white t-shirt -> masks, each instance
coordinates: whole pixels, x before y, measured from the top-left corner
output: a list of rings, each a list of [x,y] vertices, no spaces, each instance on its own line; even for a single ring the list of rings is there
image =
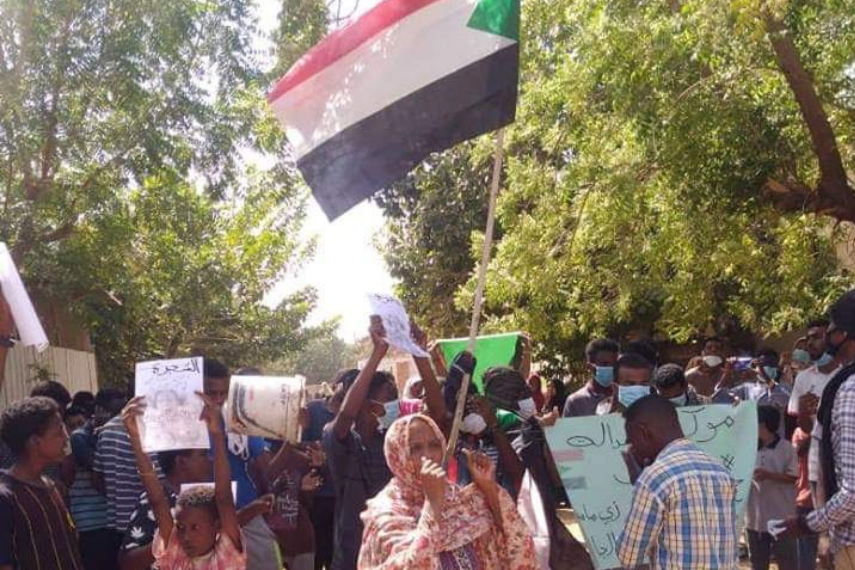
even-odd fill
[[[815,364],[799,373],[795,380],[788,406],[788,413],[794,416],[798,414],[798,401],[801,396],[811,393],[820,398],[826,386],[832,377],[839,371],[840,367],[826,374],[819,371]],[[822,436],[822,426],[817,423],[815,415],[813,418],[814,428],[811,434],[811,442],[808,457],[808,477],[811,482],[818,482],[820,444]]]

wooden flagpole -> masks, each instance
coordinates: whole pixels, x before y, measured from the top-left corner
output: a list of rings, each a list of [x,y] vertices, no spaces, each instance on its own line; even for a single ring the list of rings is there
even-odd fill
[[[504,128],[500,128],[496,134],[496,143],[488,209],[488,215],[474,301],[473,312],[470,324],[469,337],[467,345],[467,352],[474,353],[479,328],[487,269],[491,256],[497,199],[500,185],[503,161],[503,150]],[[446,452],[446,461],[453,456],[456,447],[469,385],[471,380],[470,375],[466,374],[463,378],[457,400],[454,418]]]

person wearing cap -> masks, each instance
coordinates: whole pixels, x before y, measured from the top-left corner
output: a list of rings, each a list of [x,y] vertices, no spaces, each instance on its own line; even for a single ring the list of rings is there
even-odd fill
[[[822,426],[820,457],[821,478],[819,494],[827,499],[824,505],[807,514],[800,513],[786,519],[784,526],[786,532],[796,536],[828,532],[835,570],[855,570],[855,364],[855,290],[851,290],[839,298],[829,309],[829,324],[826,335],[827,352],[837,359],[843,367],[829,382],[824,391],[817,415],[817,423]]]
[[[683,370],[678,364],[665,364],[657,369],[653,375],[652,384],[655,391],[659,396],[667,399],[677,407],[695,406],[706,405],[710,403],[710,399],[700,395],[689,385]]]

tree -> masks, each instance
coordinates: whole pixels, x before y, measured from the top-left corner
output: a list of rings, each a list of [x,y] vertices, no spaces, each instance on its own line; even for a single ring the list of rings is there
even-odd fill
[[[638,333],[681,342],[705,332],[750,329],[770,334],[802,325],[807,318],[824,310],[833,296],[852,282],[835,258],[834,243],[840,239],[838,223],[852,220],[852,190],[843,165],[852,164],[855,127],[855,98],[853,2],[668,1],[645,3],[608,0],[534,0],[524,3],[521,95],[517,120],[511,131],[498,219],[502,231],[487,280],[487,328],[527,329],[539,342],[540,356],[556,363],[581,354],[581,344],[593,335]],[[469,282],[456,293],[457,310],[470,308],[474,281],[469,270]],[[431,297],[431,291],[415,281],[403,281],[407,298]],[[431,196],[432,173],[417,173],[414,183],[421,196]],[[476,249],[481,238],[435,252],[434,256],[453,258],[468,245]],[[404,259],[419,247],[410,239],[394,256]],[[411,228],[429,215],[412,207]],[[490,141],[467,147],[484,156]],[[449,164],[466,159],[452,155],[433,159]]]
[[[361,347],[355,344],[348,344],[335,334],[338,323],[332,322],[323,327],[324,332],[309,341],[299,353],[264,366],[266,373],[291,375],[298,374],[306,377],[307,384],[318,384],[322,382],[331,382],[341,370],[357,367],[358,362],[361,357]]]
[[[385,260],[392,276],[398,280],[397,292],[416,322],[424,323],[434,337],[450,336],[465,330],[471,310],[465,307],[456,308],[454,302],[456,292],[467,280],[474,261],[468,247],[472,232],[482,228],[486,219],[488,188],[491,166],[489,158],[472,152],[472,146],[467,144],[443,154],[429,158],[405,180],[378,195],[376,200],[386,214],[387,226],[382,246]]]
[[[284,137],[267,109],[263,92],[266,82],[252,44],[258,33],[250,2],[243,0],[181,0],[143,4],[126,0],[5,1],[0,6],[0,162],[2,169],[0,239],[9,243],[31,289],[68,303],[89,327],[96,346],[102,379],[123,381],[135,359],[197,351],[221,357],[233,364],[256,362],[296,350],[305,339],[302,324],[314,301],[312,291],[300,291],[271,310],[261,303],[266,294],[285,271],[294,270],[312,250],[298,241],[306,198],[289,163]],[[251,165],[274,164],[264,171]]]

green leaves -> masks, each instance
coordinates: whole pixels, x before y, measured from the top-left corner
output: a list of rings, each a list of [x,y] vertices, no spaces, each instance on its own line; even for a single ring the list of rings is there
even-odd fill
[[[70,307],[89,329],[99,360],[101,378],[123,382],[136,359],[201,351],[239,365],[275,359],[300,348],[308,332],[301,327],[315,300],[312,290],[298,291],[271,309],[262,303],[274,284],[305,261],[312,247],[299,239],[307,194],[288,165],[286,141],[265,103],[266,80],[254,48],[258,31],[253,5],[245,0],[134,2],[130,0],[2,0],[0,10],[0,239],[11,243],[30,287]]]
[[[771,49],[764,21],[768,17],[784,18],[825,103],[846,165],[853,167],[853,54],[836,48],[854,42],[853,2],[766,2],[722,0],[641,3],[610,0],[532,0],[523,4],[522,81],[517,123],[511,128],[499,214],[500,234],[487,280],[487,330],[527,330],[539,343],[539,357],[555,364],[581,356],[583,343],[595,335],[644,336],[679,342],[713,331],[736,336],[747,330],[770,334],[802,326],[805,320],[825,310],[829,299],[852,283],[837,259],[841,235],[829,220],[812,212],[807,199],[782,208],[766,186],[770,179],[814,190],[819,179],[817,160],[805,123]],[[470,259],[445,279],[456,287],[454,315],[469,313],[474,285],[474,254],[484,218],[473,215],[487,187],[472,168],[460,168],[438,186],[435,170],[417,170],[406,198],[386,205],[393,237],[387,259],[394,272],[409,256],[441,264],[470,250]],[[396,234],[399,228],[419,228],[446,204],[433,198],[440,193],[456,204],[455,189],[470,186],[477,201],[462,223],[476,238],[461,237],[456,220],[432,220],[459,238],[453,245],[429,250],[412,234]],[[401,274],[404,299],[416,303],[434,300],[443,308],[448,294],[424,285],[434,265],[415,265],[410,274]],[[464,164],[474,149],[490,148],[486,140],[432,159],[431,165]],[[448,333],[447,322],[438,317],[443,334],[466,332],[462,317]]]

